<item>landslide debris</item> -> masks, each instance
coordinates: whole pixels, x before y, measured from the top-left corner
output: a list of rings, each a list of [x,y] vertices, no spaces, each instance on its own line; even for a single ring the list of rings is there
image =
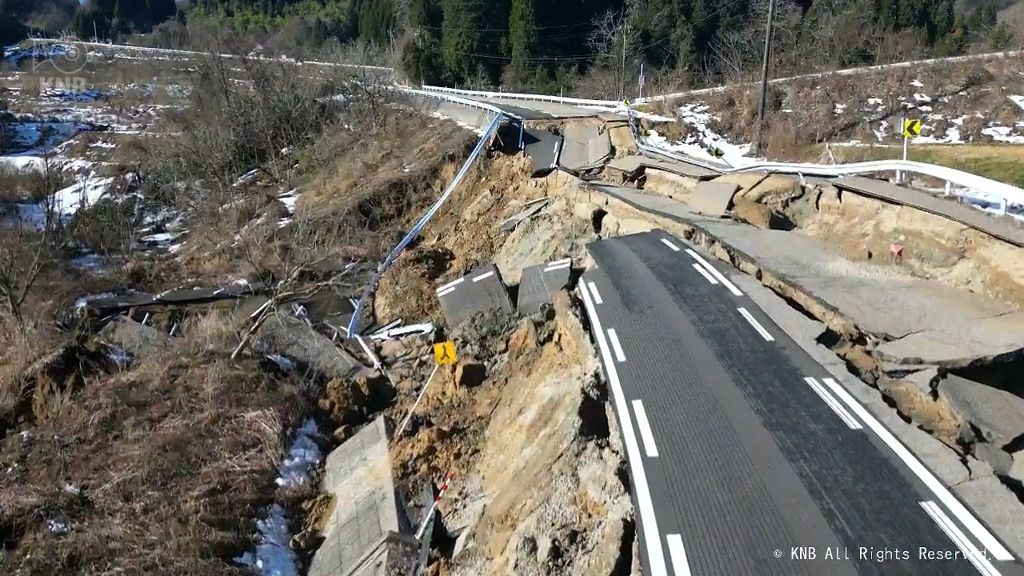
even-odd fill
[[[441,373],[419,408],[408,433],[394,443],[392,453],[397,480],[408,494],[416,494],[424,483],[435,482],[452,470],[457,475],[450,492],[441,503],[444,530],[454,542],[450,549],[436,550],[430,574],[607,574],[631,565],[635,529],[628,489],[624,482],[624,456],[606,404],[607,392],[599,378],[599,364],[572,302],[565,293],[556,298],[555,306],[525,319],[483,313],[458,326],[452,334],[460,345],[460,362],[456,368]],[[416,391],[399,385],[399,399],[391,415],[404,414]],[[486,372],[482,380],[459,377],[472,365]]]

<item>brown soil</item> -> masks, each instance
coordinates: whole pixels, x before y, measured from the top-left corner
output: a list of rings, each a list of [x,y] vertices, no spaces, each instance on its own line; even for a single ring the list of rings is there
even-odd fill
[[[521,237],[546,222],[561,220],[556,229],[560,229],[566,221],[551,208],[511,234],[500,229],[501,223],[521,210],[526,203],[559,193],[569,184],[565,175],[555,174],[541,180],[529,179],[531,167],[529,159],[522,155],[512,157],[496,156],[485,161],[477,171],[471,172],[424,232],[424,241],[408,250],[383,277],[374,302],[375,315],[382,321],[403,317],[408,323],[429,320],[440,322],[441,316],[435,290],[437,286],[459,277],[479,265],[491,262],[509,246],[521,247],[534,246],[547,249],[550,253],[530,255],[534,260],[509,266],[500,257],[497,262],[507,283],[516,283],[523,265],[541,264],[548,257],[560,256],[565,253],[561,246],[561,237],[554,244],[534,243]],[[518,260],[508,256],[505,261]]]
[[[456,332],[456,339],[475,355],[495,359],[487,363],[487,377],[479,386],[459,386],[452,371],[441,371],[420,407],[411,430],[394,444],[392,455],[397,478],[409,494],[454,470],[456,480],[441,505],[447,528],[465,533],[464,552],[434,568],[436,574],[526,573],[608,574],[621,560],[624,540],[628,563],[631,559],[632,517],[626,490],[614,472],[621,464],[621,455],[611,438],[601,390],[596,383],[597,365],[593,350],[567,297],[561,296],[551,314],[513,321],[486,315],[468,322]],[[395,404],[394,417],[402,416],[412,394]],[[464,365],[476,360],[464,358]],[[473,349],[484,344],[487,350]]]
[[[1022,249],[976,230],[941,217],[909,207],[890,204],[851,193],[839,194],[830,186],[807,195],[791,207],[799,213],[800,233],[825,240],[849,259],[863,261],[887,261],[890,247],[894,243],[905,247],[900,267],[920,277],[935,280],[951,286],[979,293],[1016,306],[1024,306],[1024,260],[1021,256]],[[817,211],[806,209],[815,204],[819,207]]]

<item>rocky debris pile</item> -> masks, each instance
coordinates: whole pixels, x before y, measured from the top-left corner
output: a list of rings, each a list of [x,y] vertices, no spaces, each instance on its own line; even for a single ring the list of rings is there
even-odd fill
[[[424,483],[436,483],[451,471],[456,475],[449,494],[441,503],[443,522],[436,527],[429,574],[472,574],[509,573],[538,574],[615,573],[633,566],[635,530],[628,490],[622,479],[623,455],[607,405],[596,356],[567,294],[556,295],[554,306],[528,317],[493,312],[477,314],[454,329],[451,336],[458,344],[459,364],[442,369],[421,403],[406,434],[392,442],[395,476],[401,490],[411,498]],[[399,361],[388,369],[399,383],[395,408],[387,412],[394,418],[405,413],[434,365],[428,342],[388,344],[381,357]]]

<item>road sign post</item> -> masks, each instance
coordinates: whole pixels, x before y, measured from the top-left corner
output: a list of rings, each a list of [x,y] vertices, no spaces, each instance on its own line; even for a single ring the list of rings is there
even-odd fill
[[[922,123],[920,119],[909,119],[905,118],[901,121],[903,136],[903,161],[908,161],[909,157],[909,144],[911,139],[920,136],[921,128]],[[901,171],[897,171],[897,183],[902,183],[903,176]]]
[[[434,345],[433,349],[436,363],[438,366],[455,364],[456,360],[456,354],[455,343],[451,340]]]
[[[452,365],[457,362],[457,355],[454,341],[448,341],[433,345],[435,361],[435,366],[412,406],[393,436],[392,441],[400,437],[404,431],[434,378],[441,366]]]

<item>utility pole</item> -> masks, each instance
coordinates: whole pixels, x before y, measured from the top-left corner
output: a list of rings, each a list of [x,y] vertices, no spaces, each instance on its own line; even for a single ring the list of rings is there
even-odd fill
[[[770,62],[771,48],[773,37],[773,26],[775,7],[775,0],[769,0],[766,34],[763,61],[761,87],[761,93],[758,110],[758,119],[757,134],[754,146],[754,151],[759,154],[763,153],[763,137],[765,125],[765,116],[767,101],[769,68]]]
[[[623,45],[622,50],[621,75],[621,79],[620,100],[624,100],[626,91],[626,74],[625,72],[626,56],[628,37],[628,21],[624,23],[622,42]]]

